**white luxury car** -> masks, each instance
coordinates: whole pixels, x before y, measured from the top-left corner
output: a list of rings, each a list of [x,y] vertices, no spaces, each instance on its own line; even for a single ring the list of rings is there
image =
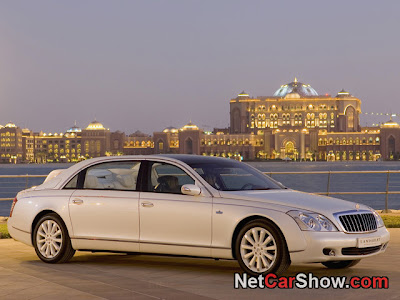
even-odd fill
[[[378,214],[369,207],[342,200],[290,190],[247,164],[223,158],[188,155],[154,155],[150,156],[135,156],[101,157],[80,162],[67,169],[50,173],[42,185],[20,192],[14,200],[8,223],[8,229],[13,238],[34,247],[39,258],[46,263],[65,262],[72,258],[76,250],[154,253],[230,259],[237,259],[244,271],[252,275],[284,272],[291,263],[313,263],[320,262],[329,268],[343,268],[353,266],[362,259],[384,252],[389,241],[389,234]]]

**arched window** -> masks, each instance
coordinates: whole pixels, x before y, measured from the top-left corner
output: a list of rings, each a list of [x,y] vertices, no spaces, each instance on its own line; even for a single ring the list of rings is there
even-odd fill
[[[96,152],[99,153],[101,152],[101,146],[100,141],[97,140],[96,143]]]
[[[188,154],[193,154],[193,142],[191,138],[190,137],[186,139],[185,144],[185,153]]]
[[[388,140],[388,155],[389,159],[394,159],[395,151],[396,151],[395,146],[395,138],[392,136],[390,136]]]
[[[347,118],[347,123],[349,131],[355,131],[356,129],[356,121],[355,110],[353,106],[347,106],[345,114]]]
[[[233,130],[235,133],[239,133],[241,129],[240,122],[241,124],[241,114],[239,109],[237,108],[235,108],[232,113],[232,118],[231,122],[232,124]]]
[[[164,149],[163,150],[164,146],[164,143],[161,141],[158,142],[158,147],[159,151],[163,151]]]

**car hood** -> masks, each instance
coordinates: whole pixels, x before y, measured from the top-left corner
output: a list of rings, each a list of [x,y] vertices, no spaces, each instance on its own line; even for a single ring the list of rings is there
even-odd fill
[[[320,213],[329,216],[336,212],[352,210],[356,210],[356,203],[331,197],[323,196],[287,189],[275,189],[271,190],[232,191],[220,191],[221,197],[256,202],[260,203],[263,207],[268,204],[287,207],[288,210],[306,210]],[[369,210],[369,207],[360,204],[359,209],[364,210]]]

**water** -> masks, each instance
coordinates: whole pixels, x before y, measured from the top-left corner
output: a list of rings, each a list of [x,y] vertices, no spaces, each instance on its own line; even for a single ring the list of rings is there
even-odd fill
[[[248,163],[264,172],[279,172],[302,171],[306,172],[313,171],[375,171],[400,170],[400,162],[359,162],[356,161],[352,162],[261,162],[256,162]],[[386,186],[387,174],[331,174],[330,181],[330,192],[382,192],[386,191]],[[272,177],[290,188],[307,192],[316,192],[327,193],[328,174],[317,174],[287,175],[283,174],[281,175],[272,175]],[[386,195],[333,195],[333,197],[339,198],[364,204],[377,209],[384,209]],[[389,191],[400,191],[400,174],[390,174]],[[400,195],[389,195],[388,203],[390,209],[400,209]]]
[[[317,171],[375,171],[400,170],[400,162],[287,162],[250,162],[249,164],[264,172]],[[362,191],[379,192],[385,191],[386,187],[386,174],[331,174],[330,187],[330,192],[349,191],[358,192]],[[319,174],[313,175],[272,175],[273,178],[279,181],[288,187],[307,192],[326,192],[328,175],[323,175]],[[32,164],[28,165],[0,165],[0,175],[46,175],[54,169],[59,169],[68,168],[72,164],[49,164],[39,165]],[[0,178],[0,198],[11,198],[15,196],[17,192],[28,187],[40,184],[45,178],[30,178],[27,182],[25,178],[12,179],[8,178]],[[365,204],[376,209],[383,209],[385,202],[385,195],[335,195],[335,197]],[[390,174],[389,191],[400,191],[400,174]],[[400,195],[389,195],[389,208],[394,209],[400,209]],[[12,201],[0,201],[0,216],[8,216]]]
[[[62,164],[58,163],[56,164],[18,164],[16,165],[0,164],[0,175],[45,175],[49,174],[53,170],[67,168],[73,164]],[[28,187],[39,185],[43,182],[45,178],[31,178],[27,179],[23,178],[0,178],[0,198],[13,198],[20,191]],[[8,216],[11,207],[12,201],[0,201],[0,216]]]

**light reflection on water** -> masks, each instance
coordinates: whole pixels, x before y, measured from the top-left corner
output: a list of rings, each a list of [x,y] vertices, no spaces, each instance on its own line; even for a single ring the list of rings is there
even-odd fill
[[[355,171],[400,170],[400,162],[293,162],[249,162],[249,164],[264,172],[317,171]],[[349,191],[369,191],[374,192],[385,191],[386,185],[386,174],[331,174],[330,189],[331,192]],[[309,175],[273,175],[272,177],[281,182],[287,187],[308,192],[326,192],[328,175],[320,174],[311,174]],[[46,175],[51,171],[55,169],[68,168],[72,164],[50,164],[40,165],[31,164],[27,165],[0,165],[0,175]],[[31,178],[27,181],[23,178],[15,179],[5,178],[0,180],[0,198],[10,198],[15,196],[18,191],[28,187],[40,184],[45,178]],[[362,203],[370,206],[376,209],[384,209],[385,195],[334,195],[336,197]],[[400,174],[391,174],[389,187],[391,191],[400,191]],[[389,195],[389,208],[396,209],[400,209],[400,195]],[[8,216],[11,205],[11,201],[0,201],[0,216]]]

